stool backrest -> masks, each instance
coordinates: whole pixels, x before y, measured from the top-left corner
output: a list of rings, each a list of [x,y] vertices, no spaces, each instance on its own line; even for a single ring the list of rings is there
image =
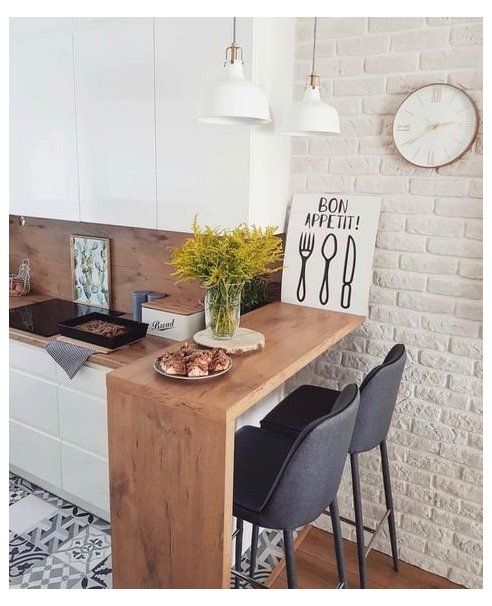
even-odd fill
[[[393,414],[406,360],[406,351],[404,345],[396,344],[388,353],[382,364],[372,369],[364,379],[360,388],[360,404],[349,451],[353,453],[364,452],[372,449],[381,443],[386,438]]]
[[[337,412],[314,421],[299,434],[271,490],[261,516],[275,528],[294,529],[317,518],[335,498],[341,478],[351,438],[359,404],[359,393],[356,384],[350,384],[337,397]]]

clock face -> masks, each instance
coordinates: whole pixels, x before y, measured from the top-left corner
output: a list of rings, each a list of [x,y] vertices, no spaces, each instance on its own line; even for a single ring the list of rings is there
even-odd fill
[[[403,102],[396,113],[393,124],[393,137],[399,153],[408,161],[416,166],[435,167],[446,165],[461,157],[470,147],[476,136],[478,128],[478,116],[476,108],[470,97],[460,89],[446,84],[433,84],[422,87],[410,94]]]

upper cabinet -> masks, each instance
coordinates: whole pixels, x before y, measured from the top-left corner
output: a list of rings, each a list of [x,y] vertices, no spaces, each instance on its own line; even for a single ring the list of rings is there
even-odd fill
[[[76,148],[76,136],[71,19],[20,19],[10,20],[10,213],[60,219],[79,220]]]
[[[225,49],[231,39],[231,20],[222,18],[162,18],[155,21],[156,49],[156,128],[158,227],[165,230],[188,231],[196,213],[201,223],[227,227],[249,219],[250,128],[219,126],[200,123],[196,120],[201,90],[220,78],[223,67]],[[239,19],[238,36],[250,66],[253,28],[253,18]]]
[[[196,120],[201,89],[221,77],[226,48],[231,42],[231,18],[155,18],[77,19],[13,19],[11,78],[12,213],[177,231],[189,231],[195,213],[201,223],[229,227],[241,222],[278,225],[283,231],[288,192],[289,137],[280,135],[283,116],[292,96],[294,20],[290,18],[238,18],[237,40],[243,48],[246,76],[264,88],[270,101],[273,123],[255,128],[202,124]]]
[[[276,225],[283,231],[288,193],[288,174],[290,139],[280,134],[284,108],[288,107],[292,96],[294,19],[239,18],[237,24],[237,39],[243,50],[245,75],[264,88],[270,101],[273,123],[252,129],[246,126],[225,126],[200,123],[196,120],[201,90],[222,77],[226,46],[230,45],[232,18],[164,18],[155,20],[157,199],[158,228],[165,230],[189,231],[194,215],[198,214],[201,223],[231,227],[241,222]]]
[[[154,94],[154,59],[153,20],[149,18],[114,18],[110,19],[74,19],[74,58],[81,220],[87,222],[155,228],[156,224],[155,129]]]

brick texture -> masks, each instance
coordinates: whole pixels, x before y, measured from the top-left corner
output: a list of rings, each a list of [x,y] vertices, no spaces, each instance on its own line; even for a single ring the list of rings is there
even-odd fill
[[[409,91],[431,82],[447,82],[466,87],[481,108],[482,70],[482,24],[480,18],[320,18],[318,33],[322,56],[319,73],[341,116],[341,136],[292,141],[291,192],[329,190],[381,194],[383,201],[375,254],[369,318],[363,326],[296,376],[289,387],[308,382],[338,389],[353,381],[359,382],[368,370],[377,364],[395,342],[405,343],[410,353],[388,441],[401,559],[474,589],[482,586],[482,337],[482,150],[481,138],[461,161],[442,169],[418,169],[401,160],[391,141],[391,122],[395,109]],[[385,510],[378,450],[360,456],[365,523],[373,526]],[[295,94],[300,96],[305,78],[312,23],[310,19],[298,19]],[[342,513],[353,518],[349,467],[345,469],[339,496]],[[387,536],[378,541],[376,548],[389,552]],[[355,539],[352,527],[343,528],[346,538]],[[322,516],[316,524],[329,529],[329,521]]]

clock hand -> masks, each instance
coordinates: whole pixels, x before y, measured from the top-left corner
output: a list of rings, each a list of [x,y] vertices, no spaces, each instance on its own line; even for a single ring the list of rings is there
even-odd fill
[[[436,128],[438,128],[444,126],[451,125],[457,123],[454,121],[447,121],[449,122],[437,123],[435,127]]]
[[[433,124],[429,124],[420,134],[405,142],[402,144],[406,145],[410,144],[414,142],[420,138],[429,131],[434,129],[435,128]]]

